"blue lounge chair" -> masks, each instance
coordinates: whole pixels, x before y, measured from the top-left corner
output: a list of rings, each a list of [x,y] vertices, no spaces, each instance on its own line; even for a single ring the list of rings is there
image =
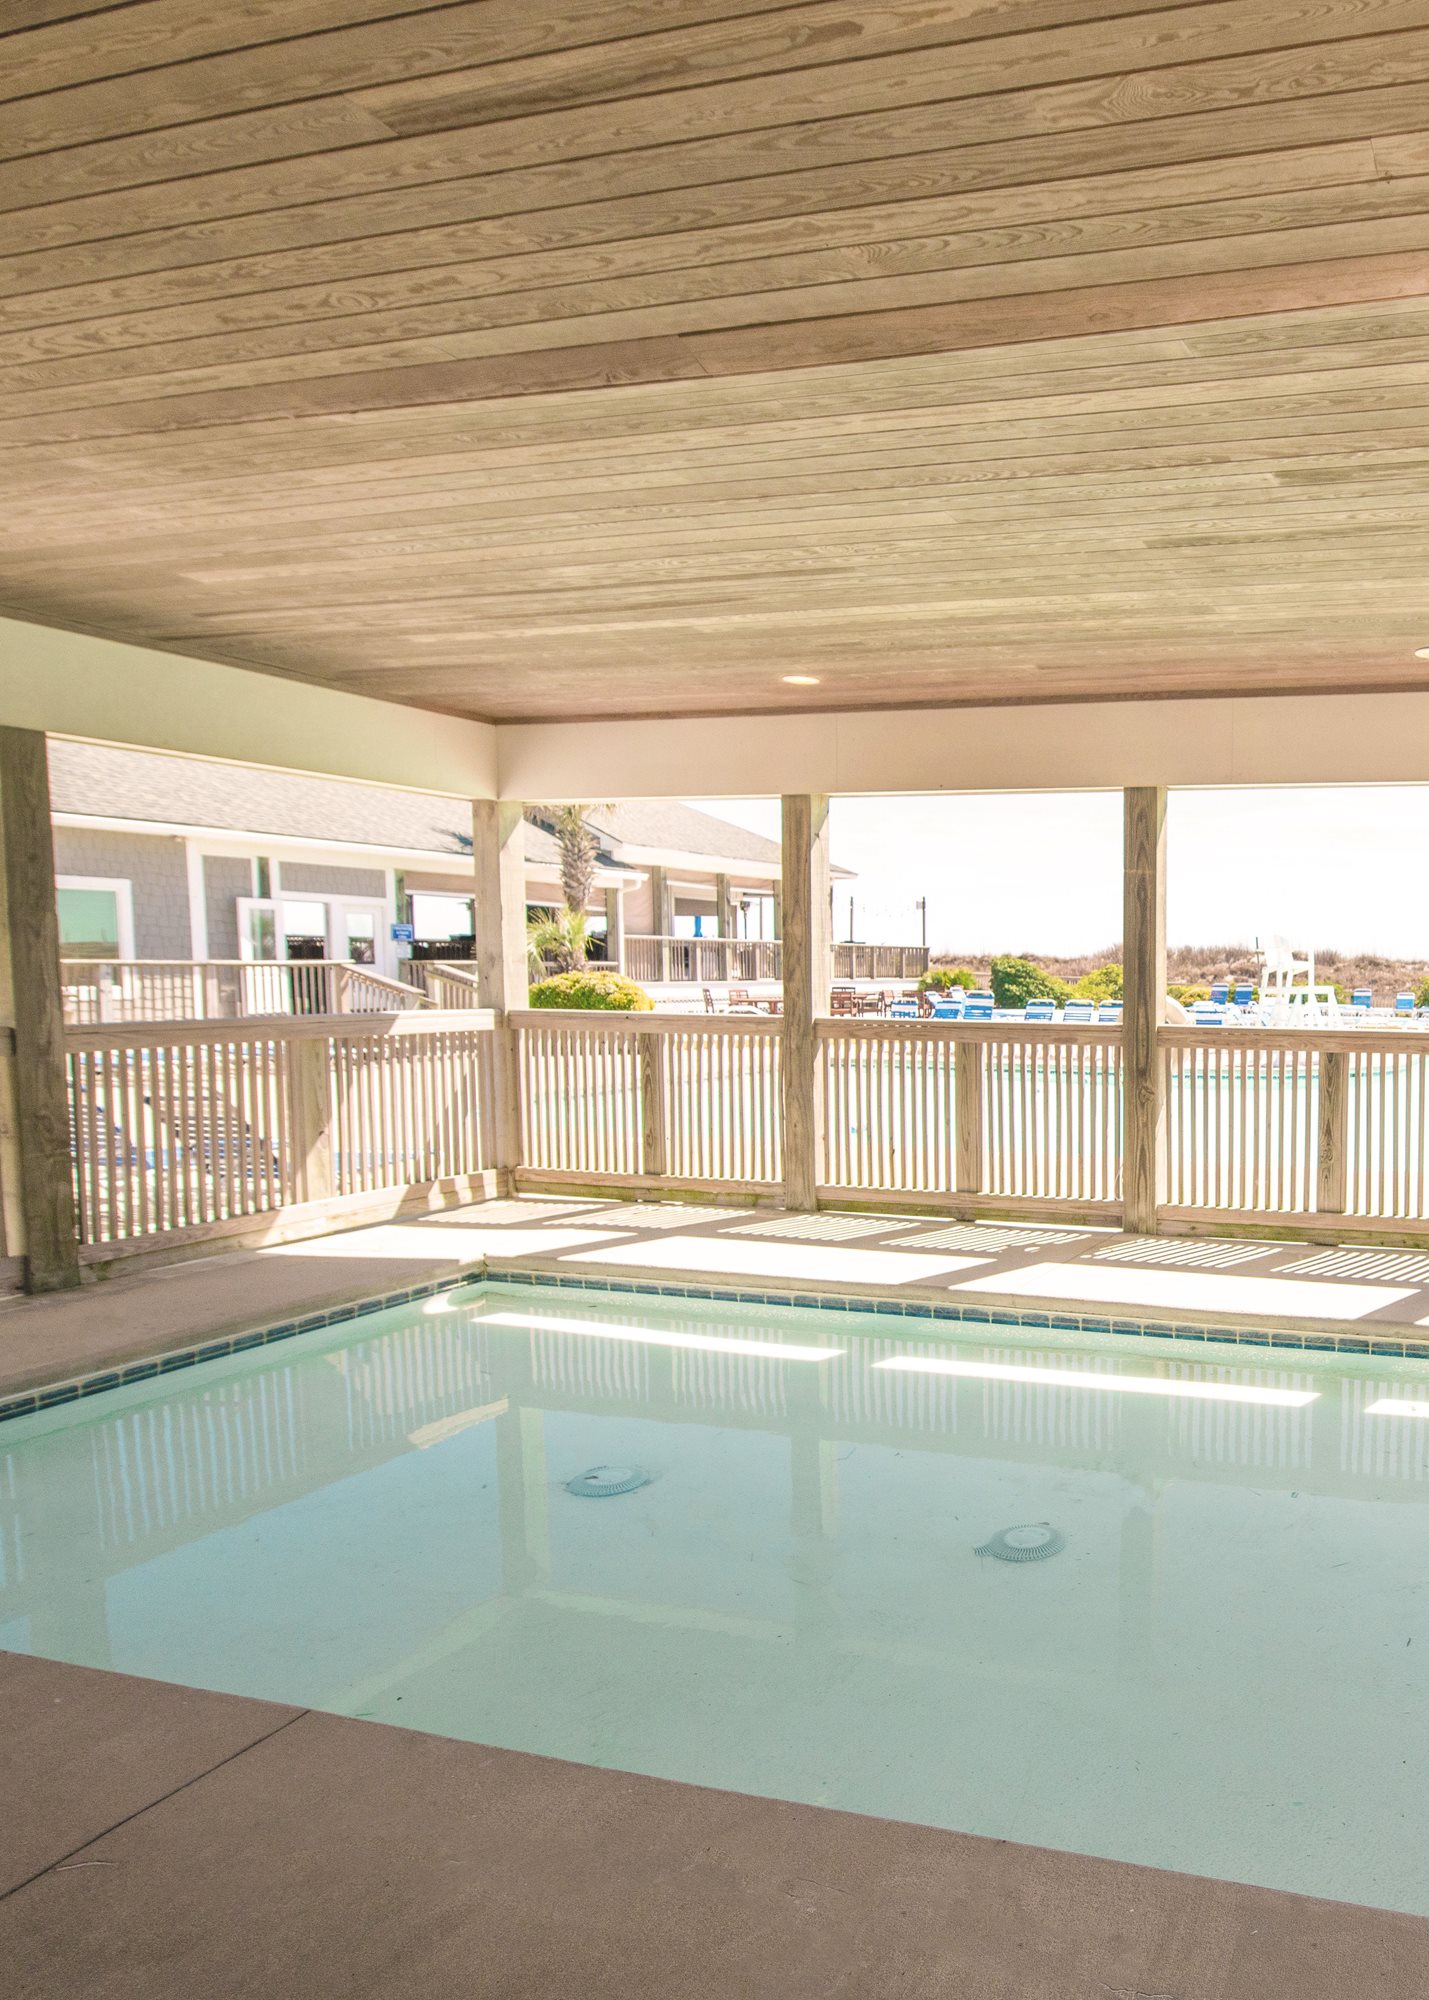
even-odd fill
[[[1352,991],[1350,1004],[1353,1008],[1362,1009],[1372,1009],[1373,1002],[1372,991],[1368,988],[1357,988]]]
[[[1036,1000],[1028,1002],[1024,1010],[1024,1019],[1028,1022],[1053,1022],[1055,1010],[1054,1001],[1049,1000]]]
[[[1102,1002],[1098,1007],[1096,1019],[1098,1024],[1119,1024],[1123,1018],[1123,1003],[1119,1001]]]
[[[1093,1019],[1094,1010],[1092,1002],[1084,1001],[1069,1001],[1064,1005],[1063,1016],[1064,1024],[1090,1024]]]
[[[1415,995],[1411,992],[1401,992],[1396,995],[1394,1006],[1394,1012],[1396,1016],[1413,1015],[1416,1011]]]
[[[919,1009],[916,1001],[904,1000],[898,1000],[890,1004],[887,1011],[890,1018],[915,1019],[919,1018]]]
[[[1213,982],[1210,988],[1209,1000],[1211,1004],[1222,1006],[1228,1005],[1230,989],[1228,981]]]
[[[991,996],[969,995],[963,1014],[964,1019],[970,1021],[991,1021],[993,1014],[993,1002]]]
[[[1238,1007],[1250,1007],[1254,1001],[1254,988],[1251,982],[1239,982],[1234,986],[1233,997],[1233,1004]]]
[[[965,1003],[960,994],[956,999],[950,997],[933,999],[931,1013],[933,1019],[958,1020],[963,1018]]]
[[[1203,1027],[1225,1025],[1226,1011],[1224,1006],[1211,1001],[1194,1003],[1191,1012],[1193,1026]]]

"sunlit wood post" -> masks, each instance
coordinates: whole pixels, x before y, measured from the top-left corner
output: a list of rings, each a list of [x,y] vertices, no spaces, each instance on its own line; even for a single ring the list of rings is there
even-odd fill
[[[1321,1050],[1319,1058],[1316,1209],[1323,1214],[1344,1214],[1347,1196],[1348,1126],[1348,1059],[1343,1053]]]
[[[1123,926],[1124,990],[1122,1036],[1123,1096],[1123,1227],[1131,1233],[1153,1233],[1166,1195],[1167,1155],[1165,1094],[1158,1031],[1165,1019],[1166,983],[1165,903],[1166,899],[1165,787],[1133,787],[1124,791]]]
[[[823,795],[786,795],[782,800],[783,1041],[782,1054],[784,1199],[788,1209],[811,1210],[815,1207],[823,1140],[817,1021],[828,1014],[831,965],[830,867],[828,798]]]
[[[474,911],[478,1002],[495,1014],[490,1099],[493,1133],[488,1159],[509,1189],[511,1174],[521,1161],[521,1122],[516,1034],[506,1016],[525,1005],[529,994],[526,931],[524,814],[521,804],[480,799],[473,803]]]
[[[81,1282],[73,1183],[69,1103],[46,738],[40,731],[0,727],[0,843],[4,843],[0,885],[0,1166],[6,1256],[24,1256],[25,1287],[34,1293],[69,1288]]]

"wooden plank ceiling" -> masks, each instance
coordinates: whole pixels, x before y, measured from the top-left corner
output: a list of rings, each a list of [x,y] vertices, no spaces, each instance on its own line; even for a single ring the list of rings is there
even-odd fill
[[[1429,685],[1429,380],[1429,6],[1422,0],[807,0],[157,0],[0,0],[0,601],[13,613],[450,711],[500,719]]]

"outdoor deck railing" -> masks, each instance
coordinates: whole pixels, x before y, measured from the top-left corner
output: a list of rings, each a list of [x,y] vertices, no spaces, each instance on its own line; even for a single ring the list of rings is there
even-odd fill
[[[72,1027],[67,1032],[77,1201],[86,1256],[234,1232],[299,1205],[317,1214],[511,1167],[517,1186],[780,1195],[784,1170],[783,1058],[788,1025],[779,1017],[513,1011],[501,1039],[490,1014],[470,1007],[386,1015]],[[1117,1026],[833,1018],[817,1023],[813,1181],[819,1202],[1111,1223],[1120,1219],[1125,1096],[1122,1040]],[[1160,1030],[1167,1166],[1161,1225],[1189,1231],[1261,1224],[1336,1239],[1357,1225],[1429,1241],[1429,1050],[1393,1031],[1175,1029]]]
[[[424,992],[363,966],[343,961],[314,960],[270,961],[85,960],[61,960],[61,987],[65,1020],[69,1025],[215,1020],[357,1013],[385,1013],[432,1004]]]
[[[627,975],[642,983],[713,984],[780,981],[782,944],[777,940],[707,937],[693,938],[647,935],[627,935],[624,942]],[[927,968],[930,954],[924,946],[836,943],[832,953],[832,977],[836,980],[863,979],[916,980]]]
[[[1168,1122],[1168,1217],[1212,1222],[1240,1217],[1291,1224],[1318,1217],[1429,1226],[1429,1046],[1392,1029],[1362,1032],[1340,1029],[1317,1034],[1257,1029],[1196,1031],[1177,1028],[1160,1031]]]
[[[977,1194],[1045,1209],[1114,1210],[1120,1190],[1121,1040],[1116,1028],[837,1019],[819,1023],[824,1097],[822,1186],[831,1194],[871,1200],[890,1194],[935,1197]]]
[[[780,1024],[776,1018],[574,1014],[526,1009],[509,1017],[517,1036],[523,1170],[537,1176],[689,1188],[774,1189],[781,1177]]]
[[[82,1246],[90,1258],[117,1245],[139,1248],[233,1233],[301,1203],[334,1218],[366,1196],[431,1189],[480,1174],[489,1159],[491,1019],[431,1012],[370,1018],[318,1017],[283,1022],[82,1028],[66,1031],[76,1203]]]

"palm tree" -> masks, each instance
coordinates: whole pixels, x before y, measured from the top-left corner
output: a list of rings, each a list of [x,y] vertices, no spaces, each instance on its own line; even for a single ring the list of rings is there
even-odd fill
[[[584,917],[594,888],[600,842],[587,822],[586,815],[602,808],[588,804],[568,803],[564,804],[535,804],[527,807],[527,818],[551,833],[558,846],[563,899],[568,913]]]
[[[588,938],[587,920],[584,911],[567,910],[529,919],[527,927],[527,957],[532,978],[540,980],[552,966],[557,972],[576,971],[586,962]]]

